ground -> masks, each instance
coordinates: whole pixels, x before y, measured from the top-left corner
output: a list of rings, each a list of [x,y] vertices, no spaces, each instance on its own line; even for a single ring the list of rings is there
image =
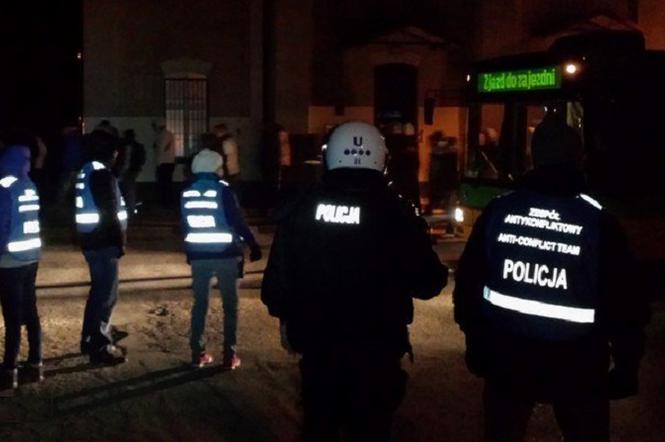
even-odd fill
[[[278,322],[269,316],[259,297],[260,275],[266,260],[248,265],[248,278],[241,283],[240,298],[239,353],[243,361],[240,369],[226,373],[215,367],[194,371],[189,368],[188,330],[191,299],[187,278],[188,268],[175,242],[143,238],[128,250],[121,267],[122,293],[113,321],[131,334],[124,342],[129,349],[129,362],[114,368],[93,368],[77,353],[87,276],[79,251],[67,245],[48,246],[40,271],[39,307],[43,325],[47,381],[40,385],[24,385],[14,398],[0,398],[0,441],[256,441],[296,441],[301,422],[297,360],[279,347]],[[410,377],[406,398],[396,414],[393,441],[481,441],[482,416],[480,411],[482,383],[467,372],[463,362],[463,337],[452,320],[451,285],[437,299],[416,303],[416,315],[411,331],[416,363],[403,362]],[[612,404],[613,441],[660,441],[665,433],[665,381],[662,375],[665,364],[665,304],[657,301],[649,331],[649,343],[642,371],[641,396]],[[529,441],[559,441],[559,436],[549,407],[537,407],[529,427]],[[208,347],[219,362],[222,330],[220,296],[213,296],[207,324]],[[463,244],[445,242],[437,247],[444,259],[453,260]],[[260,235],[266,253],[270,235]]]

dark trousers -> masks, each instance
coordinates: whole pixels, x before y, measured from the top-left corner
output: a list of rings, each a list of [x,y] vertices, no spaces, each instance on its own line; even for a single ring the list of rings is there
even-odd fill
[[[302,391],[304,411],[304,441],[328,442],[340,440],[340,431],[345,431],[348,436],[348,440],[369,442],[388,441],[390,437],[393,414],[403,399],[407,375],[400,367],[400,357],[393,350],[376,345],[347,345],[334,348],[305,351],[300,364],[302,379]]]
[[[135,215],[136,203],[136,186],[137,188],[136,180],[139,172],[127,172],[122,178],[119,184],[125,201],[128,214],[130,218]]]
[[[38,266],[38,262],[29,265],[13,268],[0,268],[0,297],[5,326],[5,351],[3,364],[5,369],[16,369],[20,349],[21,327],[25,323],[28,332],[29,352],[28,363],[39,363],[42,359],[42,337],[40,321],[36,303],[35,282]]]
[[[507,387],[487,381],[485,385],[484,394],[485,430],[485,442],[520,442],[524,440],[526,428],[536,400],[523,393],[519,393]],[[554,413],[565,442],[609,442],[609,401],[606,395],[595,393],[582,393],[577,396],[558,399],[551,401]]]
[[[106,249],[83,251],[89,267],[91,282],[91,286],[85,309],[82,331],[82,341],[87,343],[91,355],[98,354],[106,350],[107,345],[112,343],[110,332],[111,316],[118,297],[118,250],[114,247]]]
[[[173,176],[175,167],[175,163],[163,163],[158,165],[156,173],[162,205],[166,206],[170,205],[173,200]]]

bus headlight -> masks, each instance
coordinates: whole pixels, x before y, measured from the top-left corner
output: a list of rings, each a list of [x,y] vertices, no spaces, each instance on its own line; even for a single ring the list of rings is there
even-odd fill
[[[453,215],[455,222],[460,224],[464,222],[464,212],[462,208],[460,207],[455,207]]]

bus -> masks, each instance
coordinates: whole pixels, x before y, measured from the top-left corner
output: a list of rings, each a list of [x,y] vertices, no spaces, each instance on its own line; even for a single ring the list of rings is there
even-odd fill
[[[558,113],[579,134],[585,149],[585,170],[591,194],[618,217],[626,229],[635,254],[648,266],[662,266],[665,257],[665,52],[646,50],[643,36],[638,32],[615,31],[597,31],[564,37],[555,41],[547,51],[495,58],[476,63],[467,78],[468,123],[466,148],[462,160],[462,182],[460,190],[460,205],[464,215],[463,230],[468,231],[482,209],[492,198],[513,188],[521,175],[532,168],[530,145],[534,130],[548,113]]]

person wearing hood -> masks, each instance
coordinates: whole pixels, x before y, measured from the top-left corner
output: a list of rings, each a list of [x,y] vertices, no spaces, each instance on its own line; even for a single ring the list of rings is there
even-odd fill
[[[535,130],[531,146],[535,168],[523,177],[516,190],[491,201],[475,224],[459,263],[453,297],[455,319],[466,336],[466,364],[471,373],[484,378],[485,441],[523,441],[528,421],[535,403],[550,403],[565,441],[609,441],[609,399],[619,399],[637,394],[638,367],[644,346],[643,328],[648,319],[648,306],[639,290],[635,290],[635,270],[625,235],[617,222],[600,203],[585,193],[585,181],[581,169],[583,147],[579,136],[560,115],[548,115]]]
[[[85,308],[80,345],[81,353],[89,356],[91,364],[115,365],[125,361],[124,351],[115,345],[119,338],[126,336],[125,332],[114,331],[110,320],[118,297],[118,261],[124,254],[127,211],[116,179],[111,170],[116,157],[119,140],[111,134],[96,130],[86,137],[85,143],[91,158],[83,166],[77,177],[75,188],[75,221],[80,244],[90,271],[91,285]]]
[[[2,385],[0,389],[14,389],[18,387],[18,360],[21,337],[21,327],[24,323],[27,329],[29,348],[27,364],[28,376],[31,381],[41,382],[43,378],[41,325],[36,303],[35,282],[41,251],[39,212],[39,196],[35,185],[28,176],[30,169],[30,150],[27,146],[14,145],[9,147],[0,154],[0,298],[5,327],[5,350],[3,362]]]
[[[214,358],[206,351],[204,333],[211,279],[216,276],[222,297],[224,314],[224,342],[222,368],[232,370],[240,366],[240,360],[236,352],[236,340],[238,305],[237,281],[242,263],[243,250],[240,243],[248,244],[250,248],[250,261],[261,260],[261,249],[243,218],[234,193],[225,181],[220,180],[220,176],[223,172],[223,158],[215,151],[205,148],[193,158],[191,168],[193,176],[191,185],[181,193],[181,211],[185,246],[188,262],[191,266],[194,301],[192,309],[190,343],[192,354],[192,367],[198,368],[211,364]]]

